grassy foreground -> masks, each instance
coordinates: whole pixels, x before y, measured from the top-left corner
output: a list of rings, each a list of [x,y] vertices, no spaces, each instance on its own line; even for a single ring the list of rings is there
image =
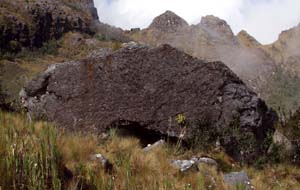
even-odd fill
[[[293,190],[299,189],[300,185],[300,169],[294,166],[283,164],[268,166],[260,170],[250,167],[241,167],[236,163],[232,162],[228,156],[221,152],[194,152],[191,150],[176,150],[176,146],[170,145],[166,145],[158,148],[148,153],[144,153],[140,144],[139,139],[132,137],[121,137],[116,134],[114,130],[110,131],[110,136],[104,140],[92,134],[69,133],[60,130],[45,122],[37,122],[30,125],[26,122],[26,116],[4,113],[0,113],[0,190],[17,190],[21,189],[28,190],[58,190],[62,189],[79,190],[181,190],[195,190],[210,189],[221,190],[228,189],[223,182],[223,172],[235,170],[239,171],[243,170],[247,172],[255,189],[286,189]],[[181,173],[170,165],[171,159],[188,159],[193,155],[207,155],[216,159],[222,167],[218,169],[212,166],[200,165],[200,172],[195,172]],[[110,172],[106,172],[99,162],[90,160],[90,155],[100,153],[107,157],[113,165],[113,170]]]

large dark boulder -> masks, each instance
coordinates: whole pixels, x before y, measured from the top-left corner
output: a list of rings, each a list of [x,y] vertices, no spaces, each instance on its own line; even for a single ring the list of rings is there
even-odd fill
[[[103,132],[113,125],[134,125],[160,134],[179,137],[182,127],[175,119],[178,114],[184,115],[186,120],[209,119],[210,129],[218,131],[222,146],[234,156],[240,159],[251,159],[264,151],[263,144],[269,131],[273,132],[273,125],[276,118],[276,113],[269,109],[264,102],[253,92],[226,66],[220,62],[206,62],[195,58],[168,45],[163,45],[156,48],[132,44],[115,52],[103,51],[97,56],[82,60],[57,64],[52,66],[29,83],[21,94],[27,101],[27,105],[32,115],[54,121],[58,125],[73,130],[94,130],[98,132]],[[241,135],[247,134],[247,140],[252,142],[243,149],[239,149],[234,141],[238,138],[225,137],[222,141],[222,134],[230,135],[230,127],[234,131],[239,130]],[[191,134],[188,127],[186,134]],[[231,149],[238,149],[238,151],[231,152]],[[186,135],[184,139],[188,139],[190,135]]]

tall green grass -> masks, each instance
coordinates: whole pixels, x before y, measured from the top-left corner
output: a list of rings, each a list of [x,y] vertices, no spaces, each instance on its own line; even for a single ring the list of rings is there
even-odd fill
[[[61,182],[59,173],[60,161],[60,157],[56,143],[57,135],[57,131],[46,123],[35,123],[29,124],[26,120],[26,116],[16,117],[14,114],[0,113],[0,186],[2,189],[23,190],[57,190],[61,189]]]

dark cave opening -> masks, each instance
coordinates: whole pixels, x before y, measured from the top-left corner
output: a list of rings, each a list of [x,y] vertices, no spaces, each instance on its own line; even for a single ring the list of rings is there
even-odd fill
[[[158,131],[151,130],[149,129],[145,126],[140,125],[138,122],[134,122],[125,120],[120,120],[118,121],[113,123],[112,128],[116,130],[118,135],[122,137],[134,137],[139,139],[142,147],[146,147],[148,144],[152,144],[162,139],[171,144],[175,144],[178,140],[178,138],[169,136],[165,134],[163,134]]]

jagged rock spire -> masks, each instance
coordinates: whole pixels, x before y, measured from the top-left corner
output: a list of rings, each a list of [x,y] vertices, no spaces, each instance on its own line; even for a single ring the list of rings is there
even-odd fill
[[[188,26],[188,23],[183,19],[171,11],[166,11],[166,12],[160,15],[154,19],[149,28],[152,29],[154,29],[166,32],[175,32],[179,29],[183,27]]]

